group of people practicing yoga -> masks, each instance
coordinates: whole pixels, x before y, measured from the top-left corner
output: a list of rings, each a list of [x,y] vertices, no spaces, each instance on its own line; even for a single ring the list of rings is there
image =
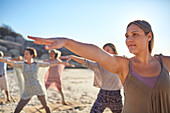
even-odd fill
[[[94,71],[94,86],[100,88],[97,98],[94,103],[91,109],[90,113],[102,113],[107,106],[113,113],[170,113],[170,74],[169,76],[170,68],[170,56],[165,56],[161,54],[153,56],[152,51],[154,43],[154,34],[152,30],[151,26],[147,21],[143,20],[136,20],[129,23],[126,29],[125,38],[126,36],[126,44],[128,49],[134,56],[130,58],[119,56],[115,46],[111,43],[106,43],[102,49],[97,46],[93,44],[89,44],[81,42],[71,39],[63,37],[49,38],[42,38],[38,37],[28,36],[29,39],[33,39],[35,44],[39,44],[46,45],[44,49],[49,50],[50,59],[41,61],[33,60],[37,55],[36,50],[30,47],[25,50],[24,55],[24,60],[18,61],[8,59],[3,57],[3,53],[0,51],[0,88],[4,90],[7,96],[7,101],[10,100],[8,84],[7,85],[6,67],[6,63],[14,67],[15,74],[18,79],[18,84],[20,88],[20,100],[14,112],[19,113],[27,103],[28,103],[32,96],[37,95],[37,96],[47,113],[50,113],[50,109],[47,103],[46,93],[46,89],[51,88],[56,88],[60,94],[62,98],[62,104],[65,105],[67,104],[64,99],[62,88],[61,76],[65,66],[74,66],[68,63],[70,59],[74,60],[81,64],[89,69]],[[63,47],[65,47],[81,57],[76,56],[72,55],[66,56],[61,56],[61,52],[57,50]],[[125,99],[123,103],[120,89],[123,87]],[[64,63],[62,59],[67,59]]]

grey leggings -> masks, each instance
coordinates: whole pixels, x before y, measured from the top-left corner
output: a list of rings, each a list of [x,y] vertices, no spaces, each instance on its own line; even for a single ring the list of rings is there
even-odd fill
[[[21,99],[18,104],[14,112],[15,113],[20,113],[20,112],[29,101],[31,98],[30,98],[26,100]],[[46,102],[45,97],[44,95],[39,96],[37,95],[38,98],[45,109],[46,111],[46,113],[50,113],[50,111],[49,107],[48,107]]]

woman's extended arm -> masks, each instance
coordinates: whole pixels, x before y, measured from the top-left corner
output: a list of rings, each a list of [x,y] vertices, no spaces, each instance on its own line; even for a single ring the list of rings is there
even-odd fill
[[[68,55],[70,56],[61,56],[60,59],[67,59],[67,62],[72,59],[79,63],[83,64],[85,62],[83,58],[72,55]]]
[[[62,47],[65,47],[71,51],[79,55],[84,58],[92,60],[97,62],[107,70],[113,73],[115,73],[121,75],[125,75],[129,72],[128,71],[123,69],[124,67],[128,66],[129,59],[127,58],[122,57],[118,56],[112,56],[101,49],[95,45],[91,44],[83,43],[70,39],[66,38],[41,38],[33,37],[29,36],[28,38],[35,40],[34,42],[38,44],[43,44],[48,46],[44,47],[49,50],[50,49],[58,49]],[[125,78],[124,76],[123,78]]]
[[[168,71],[169,73],[170,71],[170,56],[162,56],[162,59],[164,64]]]
[[[74,67],[74,65],[72,65],[67,62],[61,62],[63,61],[59,62],[56,62],[50,63],[50,67],[53,67],[58,65],[61,64],[66,65],[64,66]]]
[[[0,62],[6,63],[12,66],[14,66],[14,62],[8,59],[0,58]]]

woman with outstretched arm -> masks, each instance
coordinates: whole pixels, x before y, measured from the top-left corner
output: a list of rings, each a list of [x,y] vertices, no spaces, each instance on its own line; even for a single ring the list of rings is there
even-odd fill
[[[121,80],[124,85],[125,100],[123,109],[123,113],[170,113],[170,78],[169,74],[170,70],[170,56],[165,56],[161,55],[157,56],[153,56],[151,55],[153,47],[154,41],[154,37],[153,32],[151,26],[147,21],[141,20],[136,20],[129,23],[126,29],[125,38],[126,36],[126,44],[130,52],[135,56],[131,58],[126,58],[119,56],[112,56],[108,54],[95,45],[83,43],[66,38],[58,38],[46,39],[33,37],[29,37],[30,39],[34,39],[36,43],[48,45],[45,48],[48,49],[65,47],[73,52],[85,58],[90,59],[97,62],[107,70],[113,73],[118,74]]]
[[[52,62],[54,63],[42,62],[34,61],[34,59],[37,55],[37,53],[35,49],[33,48],[27,48],[24,53],[24,62],[22,61],[14,61],[2,58],[0,58],[0,62],[6,63],[12,66],[14,66],[14,69],[17,75],[19,87],[20,87],[20,91],[21,95],[20,100],[14,112],[15,113],[19,113],[29,101],[30,100],[32,96],[37,95],[38,98],[43,106],[43,107],[47,113],[50,113],[50,109],[49,108],[47,105],[46,99],[45,97],[46,93],[44,83],[44,75],[45,75],[43,71],[47,70],[44,68],[50,66],[55,66],[59,64],[64,64],[62,63],[64,62]],[[67,65],[69,63],[64,63],[65,64]],[[43,69],[40,69],[41,68]]]
[[[67,61],[71,60],[72,59],[76,61],[91,70],[94,71],[94,86],[98,88],[100,88],[100,90],[98,94],[97,98],[94,103],[92,107],[90,112],[93,113],[102,113],[107,107],[114,113],[121,113],[123,105],[122,104],[122,98],[120,89],[122,88],[122,84],[117,74],[111,73],[104,69],[99,63],[86,59],[72,55],[68,55],[70,56],[62,56],[59,58],[63,59],[67,59]],[[111,43],[107,43],[103,46],[103,50],[104,50],[112,55],[116,55],[118,54],[115,45]]]
[[[45,75],[45,83],[46,89],[52,88],[53,89],[57,89],[59,93],[60,94],[62,99],[61,103],[64,105],[68,105],[67,104],[65,101],[62,87],[62,74],[64,70],[65,66],[64,64],[60,64],[49,68],[47,71]],[[45,62],[49,62],[53,63],[57,61],[58,62],[62,62],[62,61],[59,57],[61,56],[61,52],[59,50],[53,49],[48,51],[50,52],[49,53],[50,59],[45,60]],[[70,64],[66,66],[74,67],[74,65],[70,65]]]

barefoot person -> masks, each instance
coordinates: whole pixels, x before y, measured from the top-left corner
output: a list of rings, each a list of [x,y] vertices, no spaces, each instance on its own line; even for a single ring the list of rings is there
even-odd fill
[[[124,85],[125,100],[123,109],[122,113],[170,113],[170,78],[169,74],[170,70],[170,56],[166,56],[160,55],[157,57],[152,56],[151,54],[153,47],[154,41],[154,37],[153,32],[151,26],[147,21],[141,20],[136,20],[129,23],[126,29],[125,38],[126,36],[126,44],[130,52],[135,56],[131,58],[127,58],[119,56],[112,56],[108,54],[102,50],[98,47],[92,44],[82,43],[71,39],[59,37],[58,38],[42,39],[44,38],[28,37],[29,38],[35,40],[35,43],[48,45],[45,49],[50,49],[54,48],[58,49],[64,46],[73,52],[83,57],[97,62],[103,67],[110,72],[118,74],[121,80]]]
[[[48,68],[48,66],[55,66],[63,62],[47,63],[49,62],[38,62],[33,60],[37,55],[37,53],[35,49],[33,48],[27,48],[24,53],[24,58],[25,62],[19,61],[13,61],[1,58],[0,57],[0,61],[8,64],[12,66],[14,66],[14,70],[16,71],[16,74],[18,78],[18,82],[20,87],[21,98],[16,108],[14,113],[19,113],[27,103],[28,103],[32,96],[37,95],[38,98],[45,109],[47,113],[50,113],[50,110],[47,104],[45,96],[46,92],[45,90],[44,79],[43,79],[45,74],[43,73],[46,73],[42,71],[46,70],[45,67]]]
[[[101,65],[96,62],[92,61],[79,57],[71,55],[69,56],[62,56],[61,59],[67,59],[67,61],[71,60],[72,59],[82,64],[86,67],[94,71],[95,76],[94,77],[94,86],[95,86],[101,89],[100,90],[99,92],[96,100],[95,103],[94,103],[90,113],[102,113],[105,109],[107,107],[114,113],[121,113],[122,109],[122,98],[120,92],[121,87],[122,89],[122,85],[120,80],[117,74],[111,73],[104,69]],[[112,43],[108,43],[103,46],[103,48],[104,50],[109,53],[115,55],[113,54],[117,55],[117,52],[115,47]]]
[[[9,92],[9,88],[7,78],[7,72],[6,74],[7,68],[7,64],[2,62],[0,62],[0,89],[5,91],[6,96],[7,98],[7,102],[11,101],[10,100]],[[3,58],[4,55],[2,51],[0,51],[0,58]]]
[[[63,92],[62,89],[62,80],[61,80],[63,69],[64,71],[65,65],[63,64],[59,64],[59,65],[51,67],[50,67],[46,73],[45,78],[45,85],[48,90],[48,88],[57,89],[60,94],[62,98],[62,104],[65,105],[66,105],[64,98]],[[63,62],[58,58],[61,56],[61,52],[58,50],[52,49],[54,50],[50,50],[49,53],[50,59],[45,61],[52,63],[57,61],[58,62]]]

